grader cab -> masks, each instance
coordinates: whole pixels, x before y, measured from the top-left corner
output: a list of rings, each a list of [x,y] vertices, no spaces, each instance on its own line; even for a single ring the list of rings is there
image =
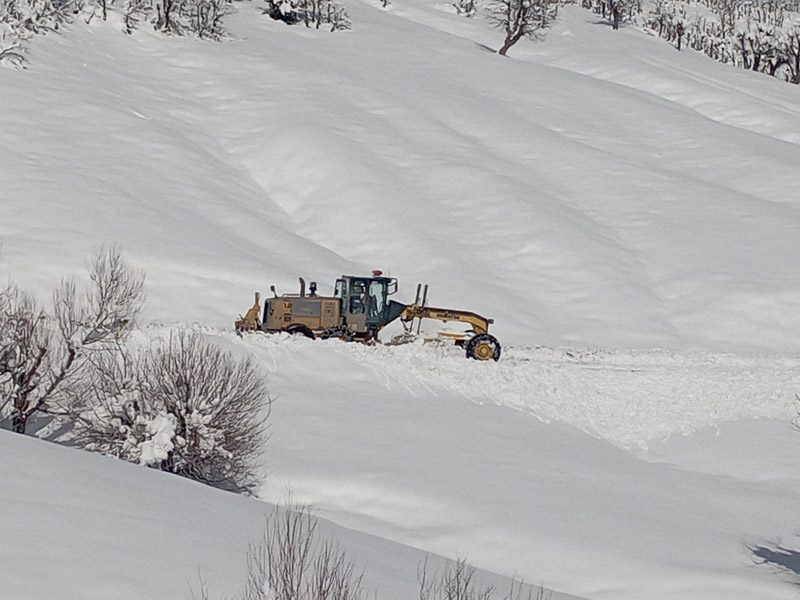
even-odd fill
[[[304,335],[310,338],[338,338],[369,343],[377,342],[380,331],[399,317],[406,333],[400,338],[412,339],[415,319],[418,333],[421,319],[432,319],[444,322],[455,321],[470,324],[472,329],[466,333],[449,333],[444,336],[465,348],[467,357],[479,360],[499,360],[501,347],[496,338],[488,333],[488,327],[493,321],[471,312],[427,307],[427,286],[418,285],[415,302],[409,306],[389,298],[398,290],[397,279],[383,276],[380,271],[374,271],[372,277],[343,276],[336,281],[333,296],[318,296],[316,282],[311,283],[307,294],[304,280],[300,277],[300,294],[279,296],[271,285],[273,297],[265,299],[262,312],[260,304],[260,294],[256,291],[256,303],[246,314],[234,323],[237,331],[261,331],[269,333],[285,332]]]

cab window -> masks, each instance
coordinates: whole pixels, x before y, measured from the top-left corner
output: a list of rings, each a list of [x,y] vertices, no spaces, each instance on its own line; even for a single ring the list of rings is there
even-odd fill
[[[366,310],[368,300],[367,295],[367,289],[365,281],[353,279],[351,283],[349,306],[349,312],[352,314],[363,314]]]
[[[386,291],[384,282],[380,281],[373,281],[370,283],[369,296],[369,312],[370,316],[377,316],[382,314],[385,306],[385,297]]]

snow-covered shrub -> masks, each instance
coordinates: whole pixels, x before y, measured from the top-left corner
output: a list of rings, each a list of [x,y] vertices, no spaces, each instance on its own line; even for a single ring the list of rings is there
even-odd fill
[[[614,30],[619,29],[622,23],[631,19],[642,12],[641,0],[583,0],[583,6],[592,10],[597,14],[610,21]]]
[[[265,418],[270,404],[264,380],[251,360],[238,361],[196,333],[177,331],[165,342],[101,357],[93,363],[93,375],[79,392],[84,401],[74,426],[75,442],[79,447],[170,472],[217,487],[238,492],[251,492],[260,481],[257,465],[263,447]]]
[[[452,4],[458,14],[465,17],[470,18],[474,17],[477,12],[475,0],[457,0]]]
[[[19,67],[23,65],[27,42],[32,36],[58,30],[65,23],[69,23],[78,9],[82,0],[0,0],[0,64],[10,65]]]
[[[191,29],[198,37],[212,39],[219,39],[224,36],[223,19],[233,11],[231,0],[196,0],[193,2],[189,3],[189,9]]]
[[[7,65],[19,68],[23,66],[24,62],[24,53],[25,49],[24,44],[25,37],[17,28],[7,22],[0,21],[0,65]]]
[[[705,0],[689,2],[681,0],[653,0],[644,25],[680,50],[686,47],[699,51],[716,60],[774,76],[789,82],[800,84],[800,5],[779,1],[752,2],[744,0]]]
[[[133,34],[142,22],[146,22],[150,21],[155,10],[152,0],[126,0],[122,9],[122,17],[125,27],[125,33],[129,34]]]
[[[201,38],[219,39],[224,37],[223,18],[233,12],[232,0],[150,0],[149,6],[143,6],[137,2],[129,3],[129,9],[134,8],[140,14],[150,15],[150,19],[156,29],[169,34],[181,35],[194,34]],[[126,15],[126,22],[130,20]]]
[[[800,84],[800,16],[789,16],[783,23],[777,36],[778,52],[781,59],[775,70],[774,75],[792,83]]]
[[[25,61],[25,54],[28,40],[35,35],[57,30],[61,25],[70,21],[80,0],[0,0],[0,65],[8,65],[16,67],[22,67]]]
[[[331,31],[351,29],[351,22],[342,3],[337,0],[266,0],[267,6],[265,12],[273,19],[282,21],[288,24],[294,24],[303,23],[307,27],[321,28],[322,26],[329,27]]]
[[[76,0],[84,3],[85,7],[92,7],[95,13],[99,12],[101,18],[106,21],[109,9],[120,11],[125,33],[132,34],[143,24],[149,24],[155,29],[171,35],[195,35],[201,38],[219,40],[225,37],[224,18],[234,12],[233,0],[122,0],[115,5],[107,0]],[[91,20],[91,15],[87,20]]]
[[[95,354],[114,350],[127,334],[135,321],[144,300],[143,287],[144,275],[129,266],[117,248],[100,249],[95,256],[89,274],[92,285],[87,293],[78,295],[74,281],[65,279],[55,293],[51,311],[45,310],[34,296],[19,289],[12,284],[0,292],[0,425],[7,423],[15,432],[26,433],[30,418],[36,414],[72,415],[70,388],[79,382]]]
[[[743,68],[755,71],[761,71],[768,67],[769,58],[775,58],[776,46],[773,27],[759,20],[748,18],[737,24],[734,34],[740,54],[740,63]]]
[[[195,35],[201,38],[219,40],[225,36],[224,19],[234,11],[233,0],[121,0],[117,2],[106,0],[73,0],[82,4],[87,23],[95,17],[106,21],[110,10],[118,11],[124,24],[124,32],[131,35],[143,24],[148,24],[157,30],[170,35]]]

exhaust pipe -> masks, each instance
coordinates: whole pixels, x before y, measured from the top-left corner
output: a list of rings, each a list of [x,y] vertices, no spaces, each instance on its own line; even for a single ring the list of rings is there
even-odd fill
[[[301,277],[299,278],[300,286],[300,297],[305,297],[305,283],[304,279]]]

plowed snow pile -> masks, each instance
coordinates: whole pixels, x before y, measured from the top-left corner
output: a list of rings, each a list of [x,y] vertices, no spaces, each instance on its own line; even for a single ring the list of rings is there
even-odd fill
[[[686,433],[744,418],[789,418],[796,414],[796,390],[800,389],[800,358],[711,354],[698,352],[573,350],[545,348],[509,348],[499,364],[477,364],[463,360],[463,351],[449,345],[433,349],[418,343],[405,346],[351,347],[328,341],[329,351],[343,353],[357,364],[374,371],[375,379],[388,391],[400,389],[414,395],[447,393],[480,404],[493,404],[526,412],[544,421],[562,421],[625,448],[646,447],[649,441]]]

